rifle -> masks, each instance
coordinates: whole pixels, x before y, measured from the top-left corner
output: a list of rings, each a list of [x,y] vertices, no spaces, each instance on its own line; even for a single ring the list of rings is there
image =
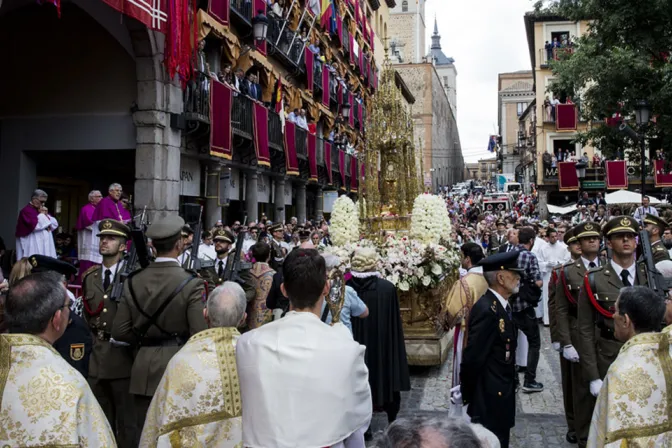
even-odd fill
[[[645,228],[639,232],[640,243],[642,250],[642,257],[646,263],[647,278],[648,286],[657,295],[664,300],[667,298],[667,294],[670,289],[669,283],[656,268],[653,259],[653,254],[648,233]]]
[[[149,265],[149,261],[144,233],[144,221],[146,214],[146,207],[145,205],[141,218],[141,223],[138,227],[133,222],[131,233],[132,242],[130,251],[124,258],[125,262],[123,271],[116,277],[113,285],[110,299],[116,302],[120,300],[123,289],[123,283],[134,270],[139,261],[142,269]],[[142,248],[138,251],[138,247]]]
[[[197,272],[201,270],[202,266],[201,260],[198,258],[198,254],[199,250],[202,232],[202,217],[203,205],[200,208],[198,223],[194,227],[194,232],[193,241],[191,249],[190,258],[188,265],[189,269]]]
[[[233,252],[233,259],[231,263],[227,262],[227,266],[223,277],[224,281],[233,281],[241,285],[245,282],[239,276],[240,269],[240,265],[242,250],[246,232],[241,230],[237,236],[235,248]],[[247,218],[246,216],[244,221],[245,223]]]

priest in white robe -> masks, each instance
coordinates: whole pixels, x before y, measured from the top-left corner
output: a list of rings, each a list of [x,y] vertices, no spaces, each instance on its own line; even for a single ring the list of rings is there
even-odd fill
[[[672,382],[672,352],[670,348],[670,338],[667,332],[658,333],[665,313],[665,303],[649,288],[637,286],[622,289],[615,307],[614,319],[615,337],[619,340],[625,342],[616,359],[610,367],[605,378],[594,409],[587,446],[596,448],[645,447],[666,447],[672,445],[672,409],[669,405],[670,400],[668,396]]]
[[[236,328],[244,322],[247,303],[245,293],[241,286],[234,282],[226,282],[212,291],[208,299],[204,315],[209,328],[192,336],[186,344],[170,361],[150,405],[141,438],[140,447],[145,448],[183,446],[181,447],[208,446],[223,448],[241,447],[242,435],[242,407],[235,355],[236,344],[240,335]]]
[[[550,325],[548,302],[549,301],[548,288],[553,268],[570,260],[570,254],[564,242],[558,240],[556,229],[550,228],[547,231],[548,242],[540,250],[538,254],[538,260],[543,282],[542,291],[543,321],[546,326]]]
[[[243,446],[253,448],[288,448],[292,447],[315,448],[333,447],[364,448],[364,431],[368,428],[372,414],[372,401],[367,369],[364,358],[365,348],[353,340],[351,333],[342,323],[327,325],[320,320],[322,302],[329,291],[324,258],[314,249],[298,248],[288,254],[283,265],[284,279],[280,289],[289,298],[293,311],[288,312],[285,317],[243,334],[238,342],[236,353],[243,408]]]
[[[48,256],[56,258],[57,256],[52,232],[58,228],[58,224],[57,220],[49,215],[45,206],[48,196],[45,191],[37,189],[32,194],[30,203],[25,206],[21,211],[18,218],[15,235],[16,237],[16,245],[17,259],[31,256],[36,254]]]
[[[10,290],[5,303],[5,320],[11,334],[0,334],[0,375],[6,380],[0,383],[0,446],[23,447],[33,446],[116,447],[116,442],[107,420],[86,381],[79,372],[69,365],[51,345],[64,334],[70,318],[70,301],[62,281],[62,275],[54,272],[46,272],[29,275],[18,281]]]
[[[98,246],[93,246],[94,237],[93,233],[99,229],[94,228],[94,222],[93,217],[97,204],[102,200],[102,196],[101,192],[97,190],[92,190],[88,196],[88,203],[81,208],[76,226],[77,234],[77,244],[80,276],[95,264],[99,264],[101,259]]]

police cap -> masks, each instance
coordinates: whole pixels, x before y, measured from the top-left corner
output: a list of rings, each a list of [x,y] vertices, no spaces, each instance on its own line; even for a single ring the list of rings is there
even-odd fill
[[[131,231],[130,228],[123,223],[119,221],[111,219],[105,219],[99,222],[98,228],[99,232],[97,236],[107,235],[112,236],[122,237],[128,239]]]
[[[574,234],[577,240],[582,238],[591,237],[596,237],[601,238],[602,236],[601,230],[599,225],[593,222],[584,222],[573,228]]]
[[[234,242],[235,238],[234,234],[231,231],[223,229],[219,229],[215,231],[213,238],[214,241],[219,241],[226,242],[231,244]]]
[[[183,219],[177,215],[169,215],[152,223],[149,227],[146,233],[147,237],[153,240],[163,240],[172,237],[181,233],[181,231],[185,224]]]
[[[283,229],[283,224],[281,223],[276,223],[267,227],[268,232],[271,233],[278,231]]]
[[[604,234],[608,237],[615,234],[626,233],[637,234],[639,230],[639,226],[637,222],[634,218],[627,216],[618,216],[609,220],[605,226],[603,230]]]
[[[524,270],[518,267],[518,261],[519,251],[511,251],[509,252],[495,254],[483,259],[479,262],[479,266],[482,266],[484,272],[489,272],[505,270],[520,272]]]
[[[32,267],[32,273],[51,271],[54,271],[66,276],[69,277],[77,273],[77,268],[72,264],[50,257],[36,254],[29,257],[29,261]]]
[[[644,224],[651,224],[659,227],[661,233],[664,232],[668,225],[664,220],[654,215],[650,214],[647,213],[644,219]]]

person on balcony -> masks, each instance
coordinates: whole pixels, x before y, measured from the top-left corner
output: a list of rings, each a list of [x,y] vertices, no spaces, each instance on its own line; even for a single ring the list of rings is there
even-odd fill
[[[232,86],[234,85],[233,80],[233,76],[231,64],[227,63],[225,63],[222,69],[217,76],[219,81],[228,85],[228,86]]]
[[[240,68],[236,68],[234,76],[232,80],[232,86],[236,92],[241,92],[243,86],[245,81],[244,76],[244,71]],[[235,96],[239,95],[236,93],[234,93],[234,97]]]
[[[302,108],[301,110],[300,108],[299,114],[296,118],[296,125],[301,128],[305,130],[308,130],[308,126],[306,116],[306,110]]]
[[[297,108],[296,108],[291,112],[290,112],[287,118],[287,121],[292,123],[296,123],[296,120],[298,116],[299,112]]]
[[[548,41],[546,41],[545,44],[546,56],[546,60],[547,62],[552,60],[553,58],[553,45]]]

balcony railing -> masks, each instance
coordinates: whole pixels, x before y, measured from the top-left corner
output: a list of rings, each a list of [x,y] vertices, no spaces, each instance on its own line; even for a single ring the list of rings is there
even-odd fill
[[[210,123],[209,112],[209,106],[210,102],[209,97],[209,81],[201,72],[196,72],[195,80],[187,84],[187,87],[184,91],[184,116],[187,121],[199,121],[205,123]]]
[[[544,48],[539,50],[539,59],[541,67],[548,67],[551,61],[556,61],[561,59],[569,55],[573,54],[575,48],[571,47],[558,47],[556,48],[548,49],[548,50]]]
[[[313,67],[313,89],[314,97],[321,100],[322,88],[323,88],[322,83],[322,78],[323,66],[320,61],[315,60]],[[309,52],[308,57],[312,57],[312,53]]]
[[[316,157],[318,166],[325,166],[325,162],[324,151],[325,147],[324,142],[325,144],[324,139],[320,138],[316,138]]]
[[[269,23],[267,33],[267,40],[272,47],[282,56],[278,58],[290,68],[295,69],[303,69],[303,60],[305,49],[305,43],[295,32],[290,30],[286,21],[277,16],[270,11],[268,15]]]
[[[269,139],[269,146],[277,150],[282,151],[284,147],[282,128],[280,118],[278,114],[272,111],[269,111],[268,135]]]
[[[295,141],[297,157],[303,159],[307,159],[307,131],[297,126],[295,130]]]
[[[229,0],[231,1],[230,5],[231,11],[241,19],[251,25],[252,15],[252,4],[251,0]]]
[[[252,100],[240,94],[234,98],[232,109],[232,124],[234,131],[238,131],[239,134],[247,138],[252,138],[253,133]]]
[[[349,176],[350,176],[351,172],[351,166],[353,158],[351,155],[346,154],[345,157],[345,167],[346,175]]]
[[[543,123],[556,123],[556,127],[559,120],[562,123],[580,121],[584,121],[581,116],[581,110],[579,104],[573,104],[573,108],[566,107],[566,103],[559,104],[559,108],[546,103],[543,106]]]
[[[349,32],[345,23],[344,21],[343,25],[342,30],[343,41],[342,46],[346,60],[349,60],[350,51],[351,51],[350,47],[350,43]]]
[[[338,157],[338,149],[336,145],[332,145],[331,148],[331,167],[332,171],[338,173],[340,172],[339,168]]]

